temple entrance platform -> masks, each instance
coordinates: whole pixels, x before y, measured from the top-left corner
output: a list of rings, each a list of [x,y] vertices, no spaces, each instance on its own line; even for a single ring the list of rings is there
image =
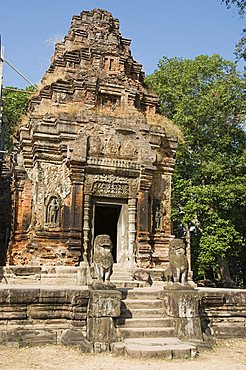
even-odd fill
[[[5,267],[1,274],[0,295],[0,315],[1,319],[0,336],[2,343],[17,342],[21,345],[39,345],[48,343],[72,345],[79,345],[83,352],[114,352],[120,354],[127,354],[133,357],[153,357],[155,352],[159,357],[174,358],[192,358],[197,354],[198,350],[209,344],[212,338],[227,338],[246,337],[246,291],[242,289],[231,289],[197,288],[190,290],[167,290],[155,283],[151,286],[143,287],[120,288],[113,290],[93,290],[88,287],[75,284],[66,284],[61,269],[59,272],[60,284],[45,284],[49,279],[41,281],[34,277],[26,267],[26,275],[14,281],[13,272],[10,281],[11,267]],[[15,265],[15,276],[21,273]],[[33,270],[38,277],[37,270]]]

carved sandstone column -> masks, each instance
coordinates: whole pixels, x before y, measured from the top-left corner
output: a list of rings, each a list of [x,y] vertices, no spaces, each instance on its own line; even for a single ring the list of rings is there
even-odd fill
[[[157,243],[156,248],[156,258],[157,264],[165,268],[169,259],[168,255],[169,251],[169,241],[173,238],[172,231],[171,208],[171,185],[172,175],[174,168],[175,160],[172,158],[165,158],[162,169],[162,178],[164,185],[164,191],[162,197],[163,215],[162,224],[162,228],[164,233],[161,240]]]
[[[88,257],[90,237],[89,232],[90,234],[90,217],[91,201],[91,197],[89,194],[85,194],[84,199],[84,206],[83,229],[83,251],[84,249],[83,257],[83,261],[85,262],[89,262],[88,259]]]
[[[12,235],[11,240],[8,256],[8,264],[21,264],[24,256],[23,251],[25,251],[26,244],[28,243],[27,239],[27,235],[29,228],[31,220],[31,213],[32,191],[32,185],[30,180],[27,176],[24,171],[20,170],[18,172],[16,171],[14,182],[15,187],[14,198],[14,204],[13,211],[14,209],[13,219],[14,231]]]
[[[150,222],[149,218],[150,216],[149,193],[151,185],[152,179],[152,175],[142,174],[140,181],[140,188],[138,194],[137,217],[137,254],[138,266],[146,268],[151,266],[151,247],[149,243],[149,232]]]
[[[82,234],[83,198],[84,176],[84,170],[81,164],[73,162],[70,166],[70,177],[72,182],[71,193],[71,201],[70,214],[68,222],[69,226],[69,235],[68,248],[71,254],[72,254],[73,262],[77,264],[81,261],[82,247]]]
[[[165,186],[165,188],[162,200],[163,204],[164,212],[162,223],[163,222],[162,228],[165,232],[165,236],[170,237],[171,237],[172,232],[171,215],[171,185],[172,173],[172,169],[168,168],[165,168],[164,173],[162,176]]]
[[[135,244],[136,232],[136,199],[134,198],[128,200],[128,243],[129,263],[129,267],[131,267],[135,266],[136,248]]]

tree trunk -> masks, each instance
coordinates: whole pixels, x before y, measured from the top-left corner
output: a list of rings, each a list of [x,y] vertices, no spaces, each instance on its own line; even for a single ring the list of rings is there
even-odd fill
[[[191,249],[190,232],[190,226],[189,224],[185,224],[186,236],[186,255],[188,260],[189,268],[189,273],[191,270]]]
[[[224,257],[219,257],[218,260],[220,271],[222,283],[224,287],[236,287],[236,283],[232,280],[229,268],[229,265],[227,259]]]

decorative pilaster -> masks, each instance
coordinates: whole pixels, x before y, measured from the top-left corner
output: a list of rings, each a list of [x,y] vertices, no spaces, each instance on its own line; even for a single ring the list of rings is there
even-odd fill
[[[128,241],[129,261],[129,267],[133,267],[136,263],[135,259],[136,255],[136,247],[135,243],[136,233],[136,199],[134,198],[128,200]]]
[[[15,236],[18,240],[22,240],[26,238],[26,234],[31,220],[31,215],[30,211],[31,209],[32,191],[31,182],[23,171],[18,171],[15,176],[14,184],[15,188],[14,203],[15,208],[14,218],[13,223],[14,221]]]
[[[88,256],[90,237],[90,217],[91,201],[91,197],[89,194],[85,194],[84,199],[84,209],[83,228],[83,261],[85,262],[89,262],[88,259],[89,256]]]
[[[172,151],[171,149],[163,151],[163,155],[158,164],[158,172],[155,173],[152,190],[153,199],[152,218],[152,231],[151,244],[153,247],[152,262],[156,268],[165,268],[168,266],[169,256],[169,242],[173,237],[172,232],[171,209],[171,181],[175,163],[175,146]]]
[[[165,169],[165,171],[162,176],[164,184],[165,184],[165,188],[162,199],[162,207],[164,211],[163,210],[162,225],[162,230],[164,230],[166,238],[167,237],[171,237],[172,232],[171,213],[171,187],[172,171]]]
[[[32,185],[31,181],[23,170],[18,168],[16,171],[14,179],[13,204],[13,209],[12,219],[13,225],[13,232],[11,236],[7,259],[8,264],[21,264],[23,258],[22,254],[26,247],[31,220],[31,205],[33,196],[32,191]]]
[[[71,193],[71,203],[69,221],[70,222],[64,221],[69,224],[69,236],[68,247],[69,251],[73,254],[73,261],[77,264],[79,263],[82,257],[82,245],[81,236],[82,232],[83,212],[83,199],[84,177],[84,169],[81,163],[73,161],[75,162],[70,163],[70,178],[72,182]]]
[[[146,174],[142,174],[140,180],[140,186],[138,194],[137,215],[137,262],[139,266],[145,268],[150,267],[152,262],[151,259],[151,247],[149,243],[150,237],[150,232],[149,217],[150,213],[149,194],[152,181],[152,175]]]

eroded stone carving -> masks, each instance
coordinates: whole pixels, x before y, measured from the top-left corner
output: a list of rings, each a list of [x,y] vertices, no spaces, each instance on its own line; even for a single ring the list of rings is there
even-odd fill
[[[85,188],[85,192],[95,196],[100,196],[116,198],[128,198],[129,194],[129,187],[128,180],[117,177],[113,175],[97,175],[93,176],[88,176],[86,180]]]
[[[159,201],[154,203],[154,228],[155,232],[162,232],[163,230],[163,217],[165,214],[166,213],[163,201]]]
[[[58,198],[55,196],[50,197],[50,198],[46,207],[46,224],[47,224],[52,227],[54,227],[58,225],[59,223],[59,218],[60,206]]]
[[[179,285],[188,285],[187,279],[188,275],[188,260],[185,254],[185,248],[183,240],[175,238],[176,239],[171,240],[169,244],[169,259],[170,269],[166,272],[166,276],[169,272],[169,279],[174,283],[176,287],[179,287]]]
[[[105,155],[109,157],[118,158],[119,156],[120,143],[119,142],[115,136],[116,135],[114,135],[109,138],[107,143],[105,147]]]
[[[89,138],[89,155],[96,156],[98,156],[102,154],[103,147],[101,139],[97,136],[92,136],[90,137]]]
[[[122,144],[122,146],[120,150],[120,154],[122,158],[129,159],[137,159],[138,153],[138,148],[136,144],[138,143],[133,143],[132,140],[128,140]]]
[[[94,198],[103,197],[105,203],[129,204],[128,221],[128,237],[120,237],[125,240],[124,248],[118,241],[118,237],[126,223],[124,217],[114,222],[117,227],[117,251],[124,265],[135,266],[136,261],[140,267],[166,266],[168,259],[168,242],[171,237],[170,202],[171,176],[175,160],[173,153],[177,146],[177,141],[167,133],[162,117],[155,116],[158,99],[144,84],[144,74],[139,63],[133,59],[130,49],[130,40],[122,37],[119,30],[119,22],[107,10],[95,9],[74,17],[68,35],[56,45],[55,52],[50,66],[42,80],[39,92],[31,98],[28,110],[28,123],[20,127],[20,151],[19,166],[15,166],[13,196],[15,213],[11,244],[11,263],[24,264],[34,260],[39,263],[52,265],[58,263],[73,265],[82,262],[91,262],[91,243],[94,233],[95,221],[93,206]],[[151,208],[151,199],[165,202],[166,214],[162,216],[161,211]],[[5,225],[4,216],[0,216],[0,223]],[[57,195],[57,201],[50,198]]]
[[[115,287],[110,281],[110,277],[112,274],[113,259],[112,252],[113,245],[110,236],[106,234],[101,234],[96,237],[94,243],[94,256],[93,261],[95,270],[98,276],[97,281],[93,282],[92,287],[95,289],[114,289]]]

